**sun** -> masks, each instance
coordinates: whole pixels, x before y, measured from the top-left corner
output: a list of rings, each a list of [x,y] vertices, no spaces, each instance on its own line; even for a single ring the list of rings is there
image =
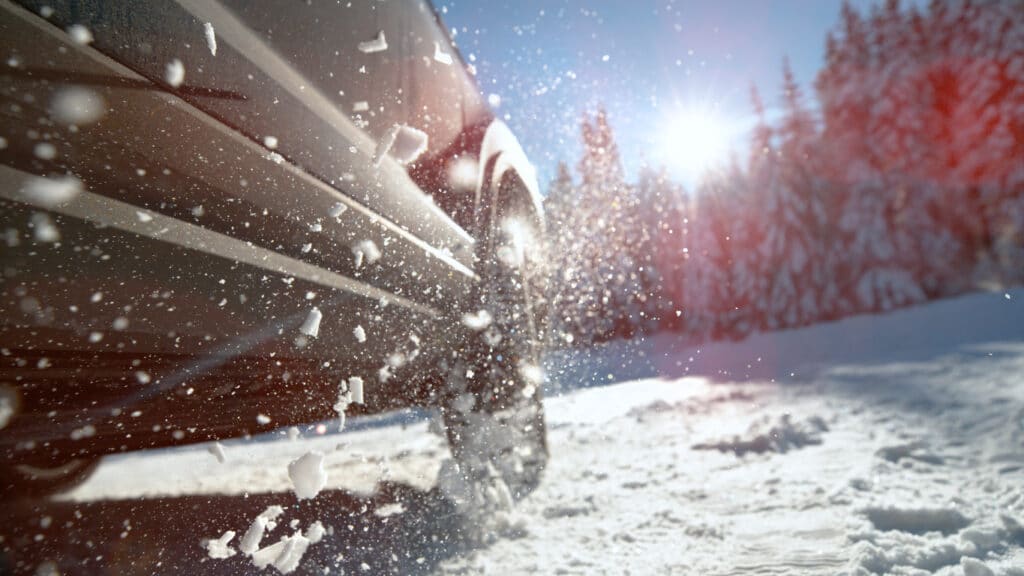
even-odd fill
[[[713,108],[706,106],[690,106],[679,108],[666,115],[661,124],[659,148],[660,159],[670,171],[678,175],[686,182],[695,183],[704,172],[725,162],[729,153],[732,134],[730,123]]]

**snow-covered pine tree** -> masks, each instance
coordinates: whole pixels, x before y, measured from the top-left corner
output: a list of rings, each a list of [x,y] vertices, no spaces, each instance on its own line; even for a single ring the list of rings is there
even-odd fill
[[[677,330],[682,329],[682,312],[684,308],[682,285],[689,254],[686,242],[687,228],[686,224],[688,199],[682,187],[670,179],[666,169],[656,170],[645,168],[640,171],[635,189],[638,208],[638,224],[643,233],[638,259],[646,330],[664,329]]]
[[[586,300],[586,315],[594,338],[600,340],[611,338],[616,334],[629,335],[635,330],[635,322],[640,319],[637,295],[639,288],[636,262],[630,246],[630,229],[635,227],[632,216],[635,200],[630,186],[626,183],[615,139],[605,110],[599,107],[592,119],[585,114],[582,125],[583,151],[578,167],[581,179],[576,209],[580,219],[576,234],[578,240],[576,248],[589,267],[583,281]]]
[[[760,254],[771,273],[767,284],[766,325],[771,328],[801,325],[825,317],[829,312],[825,290],[829,277],[827,268],[829,243],[823,181],[816,173],[817,153],[815,149],[818,137],[815,118],[803,104],[801,94],[787,61],[783,68],[783,90],[784,114],[777,132],[779,140],[776,157],[764,161],[763,176],[754,184],[765,197],[763,218],[766,228]]]
[[[576,207],[579,203],[578,191],[568,167],[564,162],[559,162],[556,175],[550,184],[544,203],[545,207],[549,252],[547,275],[549,310],[553,339],[560,344],[572,343],[584,330],[584,326],[580,323],[585,311],[580,309],[580,285],[585,264],[576,248],[579,225]]]

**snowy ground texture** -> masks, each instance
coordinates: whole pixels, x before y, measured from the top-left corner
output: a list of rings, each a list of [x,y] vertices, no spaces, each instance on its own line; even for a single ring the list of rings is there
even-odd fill
[[[275,531],[268,529],[261,545],[305,540],[295,573],[402,574],[865,574],[1024,575],[1024,289],[1002,294],[980,294],[901,311],[693,349],[677,349],[667,337],[629,348],[647,370],[670,375],[571,391],[547,400],[551,462],[542,486],[514,511],[496,538],[480,548],[463,536],[466,528],[433,485],[447,449],[422,420],[320,435],[304,429],[301,438],[224,443],[224,464],[204,447],[107,459],[94,478],[58,502],[22,505],[28,528],[4,537],[8,543],[22,537],[33,552],[14,559],[23,569],[49,562],[64,570],[69,555],[116,568],[111,573],[249,573],[257,569],[235,549],[255,518],[273,503],[284,507]],[[298,501],[292,493],[286,464],[313,449],[324,453],[327,487],[315,499]],[[606,365],[623,352],[612,347],[594,355],[561,355],[560,362],[574,365],[559,378],[607,380]],[[223,546],[225,531],[240,535]]]

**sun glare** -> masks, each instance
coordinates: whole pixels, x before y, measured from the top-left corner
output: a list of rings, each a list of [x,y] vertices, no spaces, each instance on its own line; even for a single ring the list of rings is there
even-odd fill
[[[691,183],[696,181],[705,171],[724,162],[728,155],[731,136],[730,124],[712,108],[690,107],[677,110],[665,118],[660,148],[661,160],[671,172],[678,174]]]

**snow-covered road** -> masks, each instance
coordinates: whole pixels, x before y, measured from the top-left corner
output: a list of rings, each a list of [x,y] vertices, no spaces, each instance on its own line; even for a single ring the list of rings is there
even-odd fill
[[[467,528],[433,483],[448,449],[422,418],[335,434],[304,430],[301,438],[224,443],[224,464],[203,446],[107,459],[90,482],[55,502],[21,504],[2,534],[25,552],[13,559],[28,570],[57,557],[64,573],[247,573],[257,570],[241,553],[223,560],[209,558],[200,541],[232,530],[242,535],[255,517],[272,504],[285,507],[275,531],[268,531],[264,545],[320,521],[329,533],[307,549],[297,573],[436,574],[883,574],[1024,574],[1024,290],[1005,294],[980,294],[882,316],[854,318],[837,323],[691,350],[652,340],[646,364],[672,377],[648,378],[569,392],[547,400],[551,461],[542,486],[513,512],[497,538],[484,548],[473,548]],[[329,486],[314,499],[298,502],[290,491],[287,463],[311,449],[325,452]],[[603,372],[611,352],[565,373]]]

